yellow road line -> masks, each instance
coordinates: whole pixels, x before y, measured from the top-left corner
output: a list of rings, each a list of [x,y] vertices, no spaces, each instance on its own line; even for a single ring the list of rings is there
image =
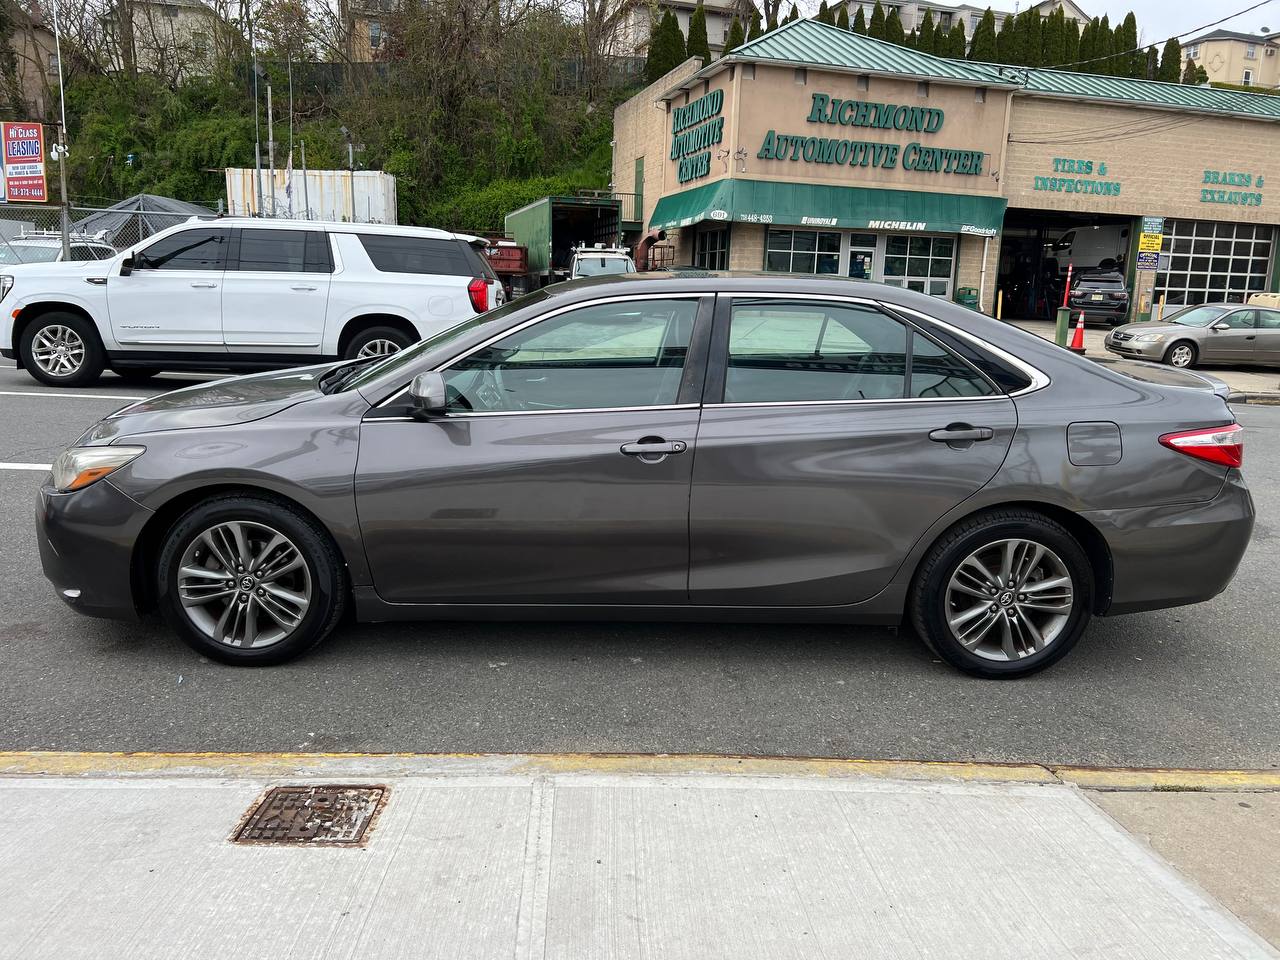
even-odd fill
[[[1066,783],[1093,790],[1244,791],[1280,790],[1280,770],[1214,770],[1111,768],[945,761],[755,757],[712,755],[582,754],[347,753],[215,752],[64,752],[18,751],[0,753],[0,776],[120,777],[157,776],[213,776],[233,778],[311,777],[332,774],[355,776],[514,774],[626,774],[669,776],[700,774],[812,778],[870,778],[926,781],[1003,782],[1053,784]]]

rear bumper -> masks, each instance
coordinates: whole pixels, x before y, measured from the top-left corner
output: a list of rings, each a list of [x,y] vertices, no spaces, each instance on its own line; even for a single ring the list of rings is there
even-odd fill
[[[1239,471],[1231,469],[1218,496],[1207,502],[1110,511],[1095,511],[1082,514],[1102,533],[1111,551],[1113,571],[1112,597],[1104,615],[1115,615],[1203,602],[1221,593],[1229,584],[1247,548],[1254,523],[1254,505]]]
[[[137,618],[132,579],[132,552],[138,536],[151,512],[115,488],[105,479],[74,493],[58,493],[47,481],[39,492],[36,512],[37,538],[43,571],[63,601],[78,612],[91,616],[118,619]]]

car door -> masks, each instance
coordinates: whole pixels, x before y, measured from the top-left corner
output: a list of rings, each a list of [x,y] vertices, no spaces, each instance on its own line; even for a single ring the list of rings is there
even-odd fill
[[[1261,308],[1256,310],[1257,318],[1254,362],[1259,364],[1280,365],[1280,311]]]
[[[236,231],[223,283],[222,328],[228,350],[233,353],[314,354],[321,350],[333,265],[328,233],[318,229],[245,228]]]
[[[1227,313],[1212,324],[1201,341],[1200,359],[1205,362],[1224,363],[1254,363],[1257,338],[1256,323],[1257,310],[1253,309],[1241,309]]]
[[[378,595],[390,602],[684,604],[688,596],[688,501],[712,297],[658,296],[605,300],[551,311],[453,361],[444,370],[451,405],[448,415],[423,421],[397,414],[395,405],[372,410],[362,425],[355,494],[362,532]]]
[[[119,275],[110,277],[106,287],[112,334],[123,348],[137,350],[180,348],[205,352],[224,352],[221,319],[221,286],[230,231],[223,227],[201,226],[170,233],[136,250],[123,262]]]
[[[691,492],[691,603],[793,606],[847,604],[867,599],[885,587],[909,550],[933,522],[987,483],[1003,461],[1017,423],[1013,402],[970,365],[915,328],[870,303],[847,299],[779,297],[723,297],[718,308]]]

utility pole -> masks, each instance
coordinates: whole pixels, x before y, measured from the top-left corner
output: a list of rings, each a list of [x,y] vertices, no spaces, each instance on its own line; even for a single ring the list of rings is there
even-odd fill
[[[271,190],[271,214],[274,218],[277,213],[277,195],[274,177],[275,169],[275,144],[273,131],[272,85],[268,80],[267,87],[268,168]]]
[[[304,219],[310,220],[311,216],[309,204],[309,192],[308,187],[307,164],[305,150],[305,140],[300,140],[301,158],[303,181],[304,207]]]
[[[60,46],[60,27],[57,8],[58,4],[53,2],[53,14],[55,38],[55,48],[58,72],[60,103],[60,123],[58,129],[57,159],[59,166],[61,197],[61,211],[60,224],[62,256],[64,262],[70,260],[70,217],[66,171],[68,150],[66,139],[66,123],[64,77]]]
[[[340,131],[347,140],[348,144],[349,172],[349,189],[351,212],[351,222],[356,222],[356,207],[354,177],[354,143],[352,133],[344,126],[340,126]]]
[[[258,90],[259,71],[254,30],[254,21],[250,12],[248,23],[252,58],[253,82],[253,93],[255,104],[255,160],[256,204],[258,217],[263,215],[263,191],[260,134],[260,114]]]

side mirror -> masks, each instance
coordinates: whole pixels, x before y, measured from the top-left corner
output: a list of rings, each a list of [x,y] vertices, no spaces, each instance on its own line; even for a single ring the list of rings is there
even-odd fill
[[[1227,323],[1223,322],[1217,322],[1211,325],[1210,329],[1214,331],[1226,331],[1232,328]]]
[[[135,260],[133,254],[125,257],[121,263],[120,270],[120,276],[129,276],[134,268],[135,264]]]
[[[442,374],[438,372],[425,372],[416,376],[411,383],[409,389],[414,415],[425,418],[434,415],[443,415],[446,411],[446,385]]]

